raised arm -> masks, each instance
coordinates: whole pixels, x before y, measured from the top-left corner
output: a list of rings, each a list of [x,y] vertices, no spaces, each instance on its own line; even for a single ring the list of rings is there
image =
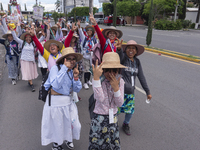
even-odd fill
[[[43,47],[35,35],[33,30],[30,31],[30,32],[32,39],[34,42],[36,46],[39,50],[42,56],[43,54],[44,56],[44,48]]]
[[[2,30],[3,34],[6,34],[6,32],[1,22],[0,23],[0,29]]]
[[[71,40],[73,36],[74,31],[78,28],[75,26],[75,23],[72,23],[72,28],[69,33],[66,39],[65,40],[65,45],[64,43],[65,47],[69,47],[70,45]]]
[[[6,33],[7,33],[8,29],[8,27],[7,27],[5,19],[6,15],[4,15],[2,21],[3,27]]]
[[[80,25],[80,21],[79,19],[77,23],[78,27],[78,30],[81,41],[84,41],[85,37],[85,36]]]
[[[19,44],[20,44],[21,47],[23,43],[23,39],[22,41],[21,39],[17,37],[16,33],[13,28],[10,27],[13,37],[14,40]]]

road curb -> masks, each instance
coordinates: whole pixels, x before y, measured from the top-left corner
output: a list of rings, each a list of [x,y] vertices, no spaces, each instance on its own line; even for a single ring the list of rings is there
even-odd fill
[[[168,50],[162,50],[164,51],[160,50],[159,50],[151,48],[145,47],[145,50],[153,52],[162,54],[174,57],[181,59],[182,59],[195,62],[199,63],[200,61],[200,57],[196,56],[193,57],[198,57],[199,59],[192,58],[188,57],[191,55],[188,54],[180,53]]]

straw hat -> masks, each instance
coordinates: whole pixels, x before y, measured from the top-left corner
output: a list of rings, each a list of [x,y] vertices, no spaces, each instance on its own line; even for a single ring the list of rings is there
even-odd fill
[[[102,66],[102,68],[128,68],[126,67],[125,66],[120,64],[120,60],[119,55],[115,52],[108,52],[104,54],[102,60],[102,62],[104,62]]]
[[[103,30],[102,33],[103,34],[105,38],[107,38],[108,32],[112,31],[116,32],[117,36],[117,38],[119,38],[120,39],[123,35],[122,31],[121,31],[117,29],[113,26],[110,26],[110,27]]]
[[[58,26],[57,25],[53,25],[51,28],[51,30],[53,30],[57,31]]]
[[[145,50],[143,46],[139,45],[133,40],[129,40],[126,44],[122,44],[122,48],[125,52],[127,46],[136,46],[137,48],[137,54],[134,56],[138,56],[141,55],[144,51]]]
[[[44,29],[42,28],[37,28],[36,33],[37,34]]]
[[[20,37],[21,40],[25,40],[26,35],[30,35],[30,36],[32,35],[28,32],[24,32],[26,33],[23,33]]]
[[[60,30],[68,32],[68,29],[64,28],[63,28]]]
[[[86,32],[90,27],[92,30],[94,35],[95,29],[93,26],[89,25],[85,27]]]
[[[51,43],[54,43],[58,45],[59,47],[59,51],[61,51],[63,47],[63,43],[60,42],[55,40],[49,40],[45,42],[44,47],[46,50],[50,52],[49,48]]]
[[[12,35],[12,33],[9,29],[7,32],[7,33],[2,36],[3,38],[7,38],[8,35]]]
[[[76,61],[79,62],[83,57],[83,55],[79,53],[76,53],[72,47],[68,47],[62,50],[62,55],[56,62],[57,64],[61,63],[61,62],[66,56],[71,55],[72,55],[76,57]]]

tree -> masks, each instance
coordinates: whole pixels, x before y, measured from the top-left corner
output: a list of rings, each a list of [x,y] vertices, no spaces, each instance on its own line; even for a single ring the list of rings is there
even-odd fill
[[[174,12],[175,8],[176,0],[153,0],[153,19],[158,18],[156,17],[160,14],[172,14],[170,13]],[[143,13],[145,14],[149,14],[151,5],[151,1],[149,1],[145,4]],[[178,13],[181,14],[182,14],[181,10],[182,12],[183,2],[182,0],[179,0],[180,5],[181,4],[178,9]]]
[[[196,19],[195,29],[199,28],[198,27],[199,22],[200,10],[200,0],[192,0],[190,1],[194,2],[194,5],[195,3],[198,7],[199,5],[198,10],[198,11]]]
[[[60,0],[58,0],[55,2],[56,10],[60,7]]]
[[[70,13],[68,13],[69,18],[70,17],[74,16],[75,10],[76,12],[76,16],[80,16],[80,17],[84,16],[88,16],[89,14],[89,7],[75,7],[75,9],[74,7]],[[95,7],[93,7],[93,9],[94,15],[97,11],[97,8]]]
[[[3,11],[3,7],[1,2],[1,11]]]
[[[179,14],[179,19],[180,19],[184,20],[186,16],[186,10],[187,0],[183,0],[183,4],[184,2],[182,9],[182,14]]]
[[[25,3],[25,11],[27,11],[27,8]]]
[[[103,12],[105,16],[109,16],[109,15],[113,14],[114,8],[113,4],[111,3],[103,3]]]
[[[149,19],[148,26],[148,30],[146,38],[146,44],[149,46],[151,44],[152,36],[152,26],[153,12],[153,0],[151,0],[150,8]]]
[[[139,15],[141,7],[141,4],[139,2],[127,1],[120,1],[122,2],[118,2],[117,5],[117,14],[123,16],[128,16],[133,18],[134,17],[138,15]],[[131,20],[131,25],[132,23],[132,18]]]
[[[55,25],[57,23],[59,16],[59,15],[55,10],[52,14],[52,16],[55,22]]]

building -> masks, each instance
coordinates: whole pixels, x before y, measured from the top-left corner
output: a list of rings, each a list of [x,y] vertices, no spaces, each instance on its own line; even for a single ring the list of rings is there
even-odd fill
[[[89,0],[61,0],[60,3],[60,12],[63,13],[67,13],[71,12],[74,7],[83,7],[84,6],[89,7]]]

